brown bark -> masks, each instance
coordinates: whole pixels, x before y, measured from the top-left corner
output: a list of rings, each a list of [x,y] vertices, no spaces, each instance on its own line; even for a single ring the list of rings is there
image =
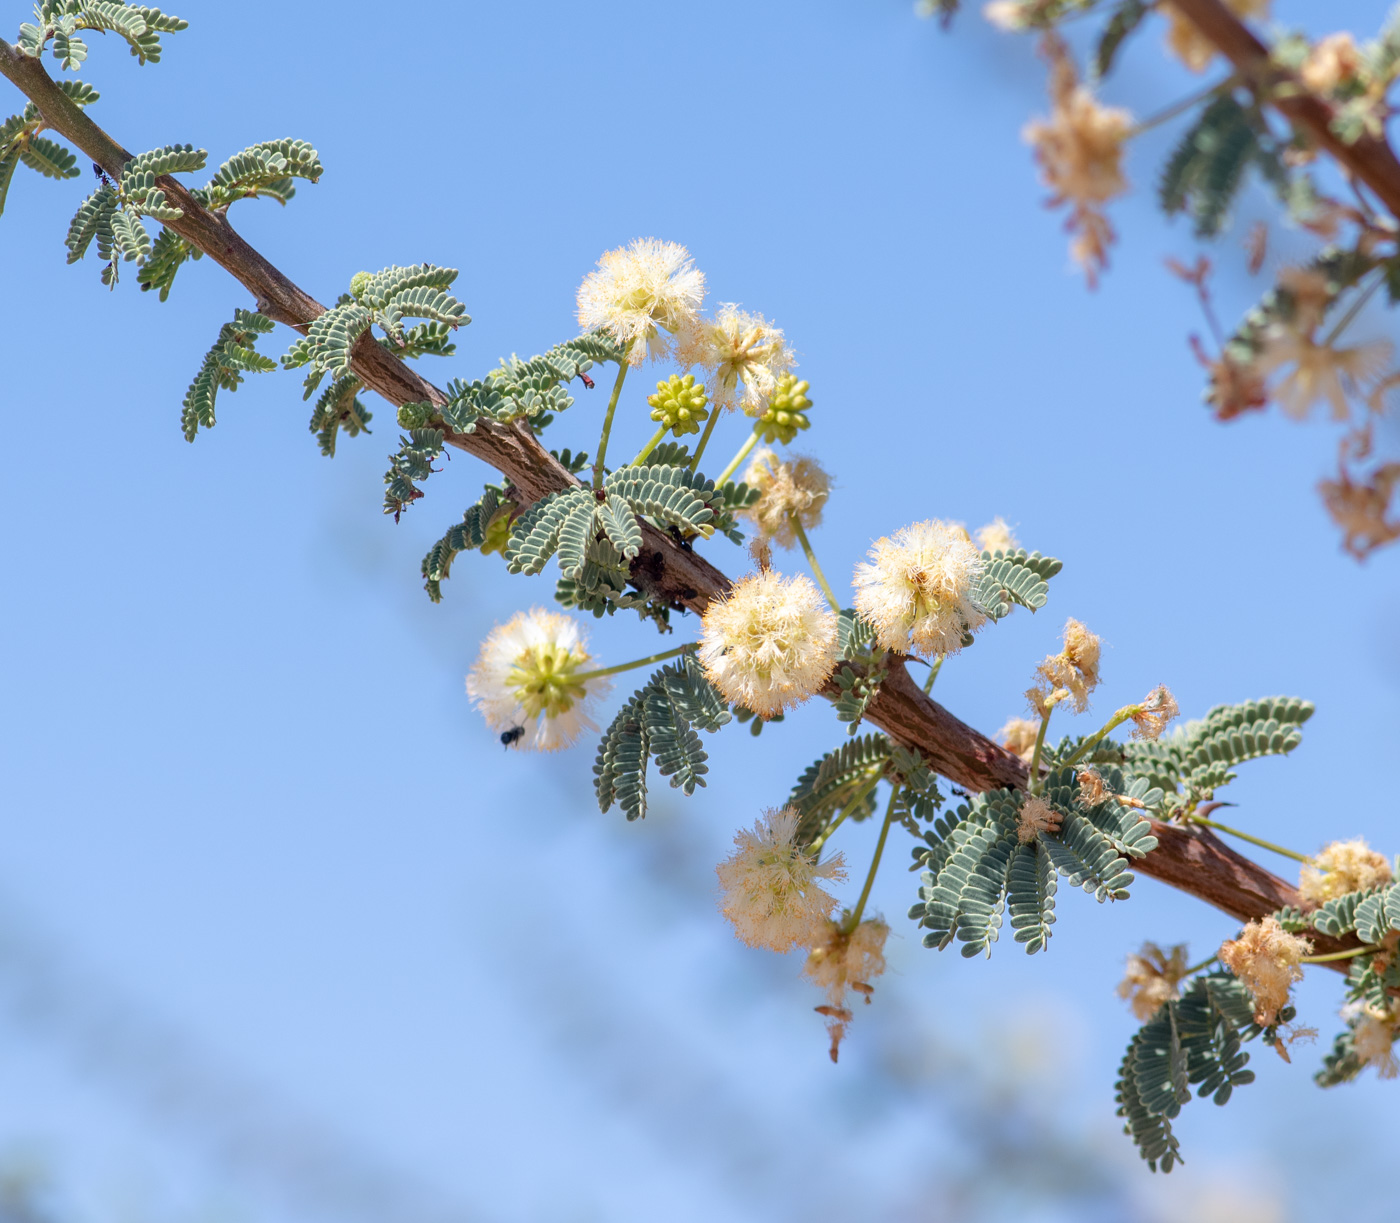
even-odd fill
[[[1291,89],[1282,97],[1270,90],[1266,100],[1360,181],[1366,184],[1394,217],[1400,218],[1400,160],[1385,140],[1366,135],[1352,144],[1343,143],[1330,129],[1333,108],[1269,62],[1269,49],[1219,0],[1170,0],[1171,6],[1187,18],[1246,78],[1262,82],[1271,78],[1288,81]]]
[[[920,751],[937,772],[972,791],[1024,786],[1027,770],[1022,761],[955,717],[919,689],[898,660],[868,708],[867,719],[899,741]],[[1161,845],[1134,868],[1211,904],[1242,921],[1299,901],[1295,888],[1229,848],[1207,831],[1153,823]],[[219,263],[252,294],[260,312],[303,333],[324,308],[235,233],[224,215],[206,210],[178,182],[167,176],[158,181],[172,204],[185,210],[183,218],[163,223]],[[131,155],[99,128],[57,88],[40,63],[0,39],[0,70],[36,104],[47,126],[68,139],[116,180]],[[509,478],[526,504],[576,481],[527,431],[484,420],[472,434],[448,433],[448,443],[483,460]],[[707,561],[655,528],[644,527],[644,546],[633,566],[633,579],[652,596],[699,612],[730,587],[729,579]],[[354,373],[396,407],[411,402],[444,403],[447,395],[365,336],[355,348]],[[1199,8],[1212,23],[1219,6],[1211,0],[1179,0],[1178,7],[1191,15]],[[1344,943],[1319,939],[1319,950],[1340,949]],[[1396,165],[1395,199],[1400,203],[1400,165]]]

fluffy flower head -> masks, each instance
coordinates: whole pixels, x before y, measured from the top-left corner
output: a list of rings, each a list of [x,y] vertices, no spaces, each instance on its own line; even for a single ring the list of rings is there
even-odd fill
[[[1219,958],[1252,993],[1255,1003],[1255,1021],[1261,1026],[1273,1025],[1279,1012],[1287,1003],[1292,984],[1302,978],[1301,958],[1310,952],[1311,944],[1305,939],[1285,931],[1273,915],[1246,925],[1238,939],[1224,941],[1219,952]]]
[[[1321,94],[1330,94],[1341,86],[1357,80],[1365,70],[1365,60],[1352,35],[1344,31],[1324,37],[1311,50],[1299,73],[1301,80],[1308,89]]]
[[[801,574],[786,578],[772,571],[763,571],[737,582],[727,597],[711,603],[704,613],[699,659],[707,676],[728,700],[746,707],[767,719],[810,698],[827,680],[836,666],[837,619],[811,581]]]
[[[585,648],[578,624],[564,615],[537,608],[518,613],[503,625],[496,626],[483,642],[478,658],[466,682],[467,691],[492,728],[504,732],[523,730],[514,746],[551,752],[571,745],[583,731],[598,729],[589,712],[595,698],[609,689],[606,679],[580,679],[580,675],[590,670],[593,660]]]
[[[678,341],[677,361],[686,366],[698,365],[707,370],[715,408],[740,406],[746,415],[757,417],[763,416],[782,376],[796,364],[794,354],[785,342],[783,332],[759,315],[741,311],[736,304],[723,304],[713,321],[692,319]]]
[[[1062,822],[1062,815],[1048,804],[1040,795],[1028,795],[1024,800],[1020,809],[1017,824],[1018,841],[1024,845],[1034,841],[1042,833],[1052,833],[1058,831]]]
[[[1169,955],[1152,942],[1145,942],[1139,953],[1127,956],[1125,976],[1117,988],[1118,997],[1129,1000],[1134,1015],[1143,1022],[1149,1021],[1163,1004],[1179,996],[1179,984],[1186,974],[1186,945],[1177,945],[1172,947]]]
[[[800,818],[793,807],[768,810],[752,831],[740,830],[734,838],[735,852],[716,868],[722,890],[721,910],[735,927],[736,935],[751,946],[784,952],[796,945],[810,945],[818,936],[837,901],[819,885],[819,880],[840,881],[846,877],[840,853],[820,864],[793,843]]]
[[[797,541],[790,517],[795,515],[804,530],[811,530],[820,524],[822,512],[830,493],[830,477],[815,460],[802,456],[783,462],[769,449],[759,449],[743,476],[743,482],[760,492],[759,501],[742,512],[753,519],[759,531],[781,547],[793,548]]]
[[[1390,883],[1392,878],[1391,864],[1383,854],[1370,849],[1364,839],[1332,842],[1313,858],[1312,863],[1304,866],[1300,874],[1299,892],[1303,899],[1319,905],[1350,892],[1368,889]]]
[[[1164,685],[1160,685],[1149,693],[1141,704],[1138,712],[1131,716],[1135,726],[1132,734],[1135,739],[1155,740],[1159,738],[1168,723],[1180,713],[1174,695]]]
[[[975,533],[975,538],[978,548],[988,552],[1009,552],[1018,548],[1019,544],[1007,523],[1000,517],[996,517],[993,522],[978,529]]]
[[[962,648],[964,632],[974,632],[986,623],[986,614],[972,597],[984,569],[981,554],[961,528],[935,519],[900,528],[893,536],[876,540],[869,553],[870,562],[857,564],[854,577],[856,609],[876,628],[877,640],[882,648],[923,656],[956,654]]]
[[[830,1055],[832,1062],[837,1061],[841,1042],[852,1018],[852,1012],[846,1004],[847,993],[852,990],[861,995],[868,1004],[873,991],[870,982],[885,971],[886,962],[882,951],[890,929],[882,919],[875,918],[860,922],[851,933],[846,933],[842,923],[828,920],[820,928],[804,967],[804,974],[826,992],[828,1003],[815,1009],[827,1018],[831,1040]]]
[[[1266,377],[1288,366],[1294,367],[1275,384],[1270,393],[1285,414],[1296,420],[1306,419],[1316,404],[1324,402],[1330,405],[1332,419],[1342,421],[1350,417],[1349,392],[1357,393],[1381,374],[1394,350],[1388,341],[1379,340],[1344,348],[1318,342],[1293,325],[1274,325],[1269,330],[1255,367],[1260,376]]]
[[[1387,1009],[1361,1003],[1351,1003],[1341,1013],[1352,1024],[1352,1040],[1354,1053],[1362,1066],[1374,1066],[1380,1078],[1391,1079],[1400,1075],[1400,1062],[1395,1057],[1393,1046],[1400,1027],[1400,1013],[1394,1000]]]
[[[1167,46],[1187,68],[1196,73],[1203,72],[1217,54],[1216,46],[1201,33],[1189,19],[1168,3],[1166,11],[1170,24],[1167,37]],[[1239,17],[1267,17],[1271,0],[1224,0],[1225,7]]]
[[[1062,688],[1067,692],[1076,713],[1083,713],[1089,707],[1089,697],[1100,681],[1099,667],[1102,641],[1080,622],[1070,617],[1064,629],[1062,651],[1043,660],[1037,668],[1038,685],[1031,691],[1040,693],[1039,702],[1032,696],[1032,703],[1042,707],[1052,691]]]
[[[682,245],[646,238],[605,253],[599,260],[597,268],[584,279],[577,293],[577,318],[584,330],[606,328],[620,344],[632,344],[628,362],[639,366],[649,353],[654,359],[668,354],[670,347],[669,336],[693,325],[704,297],[704,275],[694,268],[688,251]]]
[[[1024,128],[1023,138],[1032,145],[1046,185],[1054,192],[1054,203],[1072,201],[1081,205],[1100,206],[1128,189],[1121,166],[1123,146],[1131,127],[1131,115],[1125,110],[1101,106],[1090,91],[1080,84],[1063,90],[1051,83],[1054,103],[1050,119],[1033,121]]]
[[[997,733],[997,740],[1004,748],[1029,762],[1039,730],[1039,721],[1022,718],[1011,718]]]

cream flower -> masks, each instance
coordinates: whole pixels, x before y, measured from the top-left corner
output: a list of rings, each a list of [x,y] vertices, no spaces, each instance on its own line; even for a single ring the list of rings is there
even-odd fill
[[[1180,713],[1174,695],[1162,684],[1151,691],[1141,704],[1138,712],[1131,715],[1134,726],[1132,737],[1136,739],[1154,740],[1159,738],[1168,723]]]
[[[900,528],[893,536],[876,540],[869,553],[872,562],[857,564],[854,578],[856,609],[875,628],[879,645],[886,649],[924,656],[954,654],[962,650],[964,634],[975,632],[987,622],[986,614],[972,597],[984,569],[981,554],[961,528],[935,519]]]
[[[1325,37],[1312,48],[1299,73],[1305,86],[1316,93],[1329,94],[1343,84],[1356,80],[1365,69],[1365,61],[1351,34],[1343,31]]]
[[[975,533],[976,545],[985,552],[1010,552],[1018,548],[1019,544],[1007,523],[1000,517],[996,517],[993,522],[978,529]]]
[[[684,366],[702,366],[708,373],[708,382],[716,409],[739,405],[747,416],[762,417],[778,385],[778,380],[796,364],[793,352],[786,344],[782,330],[768,322],[760,315],[741,311],[735,304],[722,304],[713,322],[692,318],[677,342],[677,361]]]
[[[1125,110],[1101,106],[1090,91],[1081,85],[1059,90],[1052,84],[1054,106],[1049,120],[1034,120],[1023,130],[1023,138],[1032,145],[1046,185],[1054,192],[1053,204],[1073,201],[1082,205],[1098,206],[1124,193],[1128,187],[1121,166],[1123,146],[1132,125],[1132,115]]]
[[[1203,72],[1217,54],[1216,46],[1201,33],[1189,19],[1168,3],[1166,12],[1170,22],[1167,38],[1168,47],[1187,68],[1196,73]],[[1225,7],[1239,17],[1267,17],[1271,0],[1224,0]]]
[[[1352,1003],[1342,1010],[1343,1017],[1353,1024],[1353,1049],[1361,1066],[1374,1066],[1380,1078],[1391,1079],[1400,1075],[1400,1062],[1395,1057],[1393,1046],[1400,1027],[1400,1012],[1393,1000],[1389,1008],[1383,1009],[1361,1003]]]
[[[605,678],[581,678],[594,661],[585,648],[578,624],[564,615],[537,608],[518,613],[505,624],[496,626],[483,642],[478,658],[466,682],[467,690],[491,728],[502,732],[503,741],[521,748],[552,752],[571,745],[584,730],[598,730],[590,715],[594,701],[611,687]]]
[[[1049,120],[1034,120],[1023,129],[1023,138],[1032,146],[1045,183],[1054,192],[1047,205],[1054,208],[1069,201],[1073,206],[1066,228],[1075,235],[1070,252],[1083,269],[1092,288],[1099,270],[1107,264],[1107,250],[1115,237],[1102,205],[1127,191],[1127,184],[1122,171],[1122,152],[1133,122],[1129,111],[1101,106],[1090,91],[1078,84],[1073,64],[1063,40],[1048,34],[1041,43],[1050,64],[1049,89],[1053,107]]]
[[[997,740],[1001,746],[1028,762],[1031,758],[1041,723],[1037,720],[1018,718],[1011,718],[997,733]]]
[[[1020,809],[1017,824],[1017,838],[1022,845],[1035,841],[1041,833],[1053,833],[1059,831],[1063,818],[1060,812],[1049,806],[1040,795],[1027,795]]]
[[[1145,942],[1139,953],[1127,956],[1125,976],[1117,988],[1118,997],[1129,1000],[1134,1015],[1143,1022],[1150,1020],[1164,1003],[1179,996],[1179,984],[1186,974],[1186,945],[1174,945],[1168,955],[1153,942]]]
[[[1311,864],[1303,866],[1300,874],[1299,893],[1304,900],[1318,905],[1351,892],[1365,890],[1390,883],[1392,878],[1391,864],[1384,855],[1369,848],[1364,839],[1332,842],[1314,857]]]
[[[846,877],[841,854],[819,863],[793,843],[800,819],[794,807],[768,810],[751,831],[741,829],[734,838],[735,852],[716,868],[722,890],[721,910],[735,928],[736,935],[751,946],[785,952],[797,945],[807,946],[820,936],[821,927],[836,905],[836,899],[820,887],[818,880],[841,881]]]
[[[577,292],[577,319],[584,330],[606,328],[620,344],[633,344],[628,359],[633,366],[640,365],[648,354],[655,360],[670,353],[670,336],[695,323],[704,295],[704,274],[693,267],[688,251],[681,245],[648,238],[635,240],[628,246],[606,252],[599,260],[597,269],[586,277]]]
[[[1344,548],[1358,559],[1363,559],[1375,549],[1400,538],[1400,521],[1388,516],[1393,490],[1400,481],[1400,462],[1384,463],[1366,479],[1361,481],[1354,480],[1344,466],[1339,470],[1338,479],[1320,481],[1318,488],[1332,520],[1344,531]]]
[[[823,509],[830,492],[830,477],[815,460],[803,456],[782,462],[771,450],[764,448],[757,452],[743,476],[743,483],[760,491],[760,500],[742,512],[752,518],[761,533],[783,548],[792,548],[798,542],[790,519],[795,515],[805,531],[820,525]]]
[[[873,991],[870,982],[886,970],[883,948],[889,933],[889,927],[881,918],[863,920],[848,934],[841,923],[829,920],[821,927],[804,966],[804,974],[827,993],[828,1003],[815,1009],[829,1020],[827,1025],[831,1040],[830,1055],[832,1062],[837,1061],[841,1042],[853,1015],[846,1003],[847,990],[858,992],[868,1004]]]
[[[1301,958],[1312,950],[1307,939],[1286,932],[1272,915],[1259,921],[1252,921],[1245,926],[1238,939],[1225,941],[1220,947],[1219,958],[1250,991],[1255,1001],[1255,1021],[1261,1026],[1269,1026],[1275,1022],[1279,1010],[1287,1004],[1291,985],[1302,978]]]
[[[1031,699],[1033,705],[1043,709],[1054,690],[1064,689],[1072,701],[1075,713],[1083,713],[1088,709],[1090,695],[1100,682],[1099,667],[1102,641],[1080,622],[1070,617],[1064,626],[1062,651],[1043,660],[1037,667],[1038,684]]]
[[[727,597],[712,602],[703,614],[701,643],[698,656],[708,678],[726,698],[767,719],[803,702],[820,689],[836,666],[837,621],[821,594],[805,575],[785,577],[767,570],[737,582]]]
[[[1093,766],[1084,766],[1079,769],[1077,775],[1078,786],[1077,797],[1079,802],[1087,806],[1093,806],[1103,802],[1111,795],[1102,774]]]
[[[1332,420],[1347,420],[1350,414],[1349,392],[1361,394],[1365,383],[1379,376],[1390,359],[1394,348],[1388,341],[1378,340],[1347,348],[1317,342],[1293,326],[1275,325],[1269,329],[1256,364],[1259,374],[1266,377],[1289,365],[1295,368],[1277,383],[1271,394],[1285,414],[1297,420],[1305,419],[1318,402],[1330,403]]]

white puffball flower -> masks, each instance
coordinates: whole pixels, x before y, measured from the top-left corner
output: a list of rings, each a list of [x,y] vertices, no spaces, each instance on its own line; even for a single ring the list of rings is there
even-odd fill
[[[784,577],[770,569],[738,581],[727,596],[711,603],[705,612],[698,658],[708,678],[728,701],[745,707],[767,719],[805,701],[820,689],[834,670],[837,659],[837,621],[822,595],[805,575]]]
[[[597,268],[584,279],[577,292],[577,319],[584,330],[607,329],[620,345],[633,344],[627,361],[638,367],[649,354],[654,360],[670,355],[670,336],[695,325],[704,296],[705,275],[694,267],[686,247],[646,237],[606,253],[599,259]]]
[[[855,605],[861,616],[875,627],[878,644],[885,649],[923,656],[956,654],[962,649],[964,634],[977,631],[988,621],[984,610],[972,597],[984,570],[981,554],[962,528],[939,520],[929,520],[901,528],[894,536],[876,540],[869,553],[871,561],[858,564],[854,573]]]
[[[496,626],[486,638],[465,687],[491,728],[506,733],[521,730],[513,745],[529,750],[555,751],[572,745],[584,731],[599,729],[590,715],[595,700],[611,688],[606,678],[579,678],[591,669],[594,660],[584,647],[584,638],[576,622],[565,615],[538,608],[520,612],[504,624]]]
[[[767,810],[751,831],[742,828],[734,837],[735,852],[715,868],[722,888],[721,910],[734,927],[736,935],[751,946],[785,952],[798,945],[809,946],[837,903],[819,884],[818,880],[840,881],[845,878],[844,861],[839,853],[821,863],[794,844],[800,816],[793,807]]]
[[[680,336],[677,346],[677,361],[684,366],[699,366],[707,370],[707,381],[716,410],[738,405],[747,416],[761,417],[766,410],[780,378],[796,365],[795,355],[785,341],[783,331],[758,314],[742,311],[734,303],[721,304],[714,320],[694,320]]]

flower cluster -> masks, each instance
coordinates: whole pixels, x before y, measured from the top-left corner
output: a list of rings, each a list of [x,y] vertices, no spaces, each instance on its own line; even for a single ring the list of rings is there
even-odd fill
[[[1037,793],[1025,797],[1020,808],[1017,824],[1017,836],[1020,843],[1025,844],[1035,841],[1040,834],[1059,832],[1063,817],[1060,812],[1053,808]]]
[[[466,682],[467,691],[492,728],[502,732],[502,740],[519,748],[552,751],[572,745],[583,731],[598,729],[589,712],[595,699],[609,689],[606,679],[586,676],[591,660],[576,622],[564,615],[536,608],[518,613],[505,624],[496,626],[483,642],[478,658]]]
[[[841,854],[819,863],[794,843],[800,817],[792,807],[766,811],[751,831],[742,829],[734,836],[735,852],[716,868],[722,892],[721,910],[735,928],[736,935],[750,946],[785,952],[796,946],[812,946],[837,900],[822,888],[819,881],[840,881],[846,877]]]
[[[1363,839],[1332,842],[1314,857],[1300,872],[1299,892],[1304,901],[1318,905],[1351,892],[1362,891],[1390,883],[1392,878],[1391,864],[1384,855],[1370,849]]]
[[[1304,938],[1287,932],[1272,915],[1261,920],[1248,923],[1237,939],[1225,941],[1220,947],[1219,958],[1250,991],[1255,1001],[1255,1020],[1261,1027],[1273,1025],[1279,1012],[1287,1003],[1292,985],[1302,979],[1301,959],[1311,951],[1311,944]]]
[[[826,1018],[831,1041],[829,1053],[833,1063],[838,1060],[840,1046],[853,1016],[846,1003],[848,990],[861,994],[868,1005],[874,991],[870,982],[885,971],[884,945],[890,929],[881,918],[863,920],[848,932],[845,922],[827,921],[812,946],[804,967],[804,973],[827,994],[828,1003],[815,1009]]]
[[[1134,726],[1133,735],[1134,739],[1153,740],[1158,739],[1168,723],[1180,714],[1174,695],[1163,685],[1159,685],[1135,708],[1131,716]]]
[[[727,596],[711,603],[703,615],[699,659],[709,680],[728,699],[767,719],[809,699],[827,681],[836,665],[837,619],[811,581],[803,575],[784,577],[768,570],[738,581]]]
[[[1077,620],[1070,618],[1066,623],[1063,635],[1063,649],[1057,654],[1047,657],[1037,667],[1037,684],[1026,693],[1032,708],[1043,716],[1046,710],[1062,700],[1070,700],[1076,713],[1084,713],[1089,705],[1089,697],[1100,681],[1099,667],[1101,651],[1101,640]]]
[[[1138,953],[1127,956],[1125,974],[1117,989],[1118,996],[1129,1001],[1134,1015],[1145,1022],[1151,1019],[1164,1003],[1179,996],[1181,982],[1186,975],[1186,945],[1174,945],[1168,955],[1154,943],[1146,941]]]
[[[697,325],[704,296],[705,275],[694,267],[687,249],[679,244],[649,239],[637,239],[628,246],[606,252],[598,261],[597,270],[587,276],[577,292],[577,319],[584,330],[605,329],[621,344],[629,347],[629,363],[639,366],[648,356],[657,360],[672,353],[672,337]]]
[[[723,304],[713,320],[691,319],[678,341],[677,361],[684,366],[700,366],[708,372],[715,405],[719,408],[741,407],[746,415],[762,418],[782,378],[795,363],[795,356],[786,343],[783,332],[760,315],[743,311],[733,304]]]
[[[1049,90],[1053,107],[1048,120],[1034,120],[1024,128],[1024,139],[1032,146],[1045,183],[1053,192],[1048,206],[1073,205],[1066,229],[1076,235],[1070,252],[1084,270],[1091,286],[1096,282],[1098,271],[1107,265],[1107,251],[1115,236],[1102,206],[1128,189],[1122,169],[1123,146],[1131,131],[1132,117],[1126,110],[1101,106],[1088,89],[1079,84],[1067,50],[1057,36],[1047,36],[1042,45],[1050,66]]]
[[[699,432],[699,427],[709,416],[705,386],[697,383],[693,373],[682,376],[673,375],[667,380],[658,382],[656,392],[646,399],[651,408],[650,419],[663,425],[677,437]]]
[[[1204,72],[1217,54],[1217,47],[1183,14],[1168,2],[1166,9],[1169,25],[1167,36],[1167,47],[1190,71],[1197,73]],[[1247,18],[1262,18],[1268,16],[1271,0],[1224,0],[1225,6],[1237,16]]]
[[[877,539],[869,552],[870,562],[857,565],[854,582],[856,610],[876,629],[877,641],[882,648],[925,657],[959,653],[967,637],[988,622],[985,612],[973,597],[983,572],[983,557],[962,528],[939,520],[928,520],[899,529],[892,538]]]
[[[781,460],[771,450],[761,449],[754,456],[743,477],[743,482],[760,493],[759,501],[744,511],[754,522],[762,536],[785,548],[793,548],[798,541],[792,524],[795,517],[805,532],[818,526],[830,492],[830,477],[815,460],[805,457]]]

